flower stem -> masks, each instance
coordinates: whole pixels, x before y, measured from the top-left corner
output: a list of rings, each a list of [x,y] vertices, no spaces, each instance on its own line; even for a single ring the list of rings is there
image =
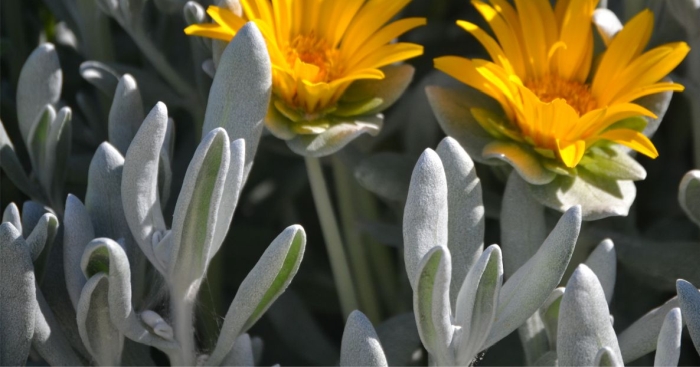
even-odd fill
[[[337,289],[344,318],[346,318],[353,310],[357,309],[357,300],[350,271],[341,238],[337,222],[330,199],[319,159],[312,157],[305,157],[306,165],[315,204],[321,226],[329,257],[332,271]]]
[[[349,255],[353,278],[357,283],[357,291],[360,308],[373,323],[378,323],[380,319],[380,311],[370,269],[368,263],[366,247],[361,234],[357,229],[358,214],[357,189],[353,184],[354,180],[341,160],[336,155],[332,160],[336,193],[338,198],[340,215],[343,232]]]

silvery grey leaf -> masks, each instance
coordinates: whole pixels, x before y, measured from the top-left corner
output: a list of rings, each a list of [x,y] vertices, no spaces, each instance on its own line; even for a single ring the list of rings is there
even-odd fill
[[[18,231],[22,232],[22,223],[20,214],[17,205],[13,202],[8,204],[3,213],[2,219],[2,223],[8,222],[12,224]]]
[[[667,313],[659,334],[654,362],[654,366],[677,366],[679,361],[680,353],[682,331],[683,323],[680,308],[676,307]]]
[[[388,366],[387,360],[383,351],[382,345],[372,324],[366,316],[359,311],[355,310],[348,317],[343,334],[341,346],[340,366]]]
[[[81,339],[98,366],[113,366],[120,365],[122,352],[124,345],[124,337],[112,323],[110,317],[108,295],[109,284],[105,273],[98,273],[89,279],[83,288],[76,312],[78,328]]]
[[[565,292],[565,287],[559,287],[554,289],[540,309],[540,317],[546,333],[550,350],[556,350],[557,331],[558,327],[559,312],[562,298]]]
[[[116,148],[108,142],[103,142],[96,151],[91,161],[88,173],[88,185],[85,196],[85,207],[89,214],[94,227],[95,237],[122,238],[130,234],[128,224],[122,206],[122,197],[121,192],[122,174],[124,163],[124,158]]]
[[[685,174],[679,186],[678,199],[682,209],[691,220],[698,225],[700,225],[700,204],[698,204],[700,197],[700,170],[691,170]]]
[[[436,150],[443,164],[447,185],[448,207],[448,247],[454,263],[460,265],[452,267],[452,278],[450,292],[451,304],[456,307],[458,294],[467,273],[483,252],[484,224],[484,207],[482,201],[482,190],[480,181],[476,174],[476,170],[473,161],[456,140],[446,136],[441,142]]]
[[[162,274],[166,275],[166,268],[159,262],[154,253],[152,239],[155,233],[166,231],[158,190],[158,168],[161,150],[166,134],[168,117],[166,106],[159,101],[154,107],[143,122],[127,151],[125,158],[122,174],[121,190],[124,213],[134,238],[143,252],[156,269]]]
[[[98,89],[108,97],[108,98],[113,99],[120,78],[118,73],[113,69],[104,63],[97,61],[86,61],[81,63],[79,71],[82,77],[87,81]]]
[[[589,256],[585,262],[585,263],[596,275],[604,290],[606,300],[609,304],[613,296],[616,276],[617,262],[616,254],[613,242],[609,239],[605,239],[599,244]]]
[[[500,248],[496,245],[491,245],[482,254],[468,272],[459,292],[455,315],[455,322],[460,328],[457,332],[452,344],[456,351],[456,362],[460,365],[469,365],[483,348],[483,344],[488,336],[495,317],[498,299],[503,279],[503,268]]]
[[[624,363],[629,363],[655,350],[662,325],[668,312],[679,305],[678,297],[674,297],[661,306],[650,311],[636,321],[621,333],[619,334],[618,339]]]
[[[173,118],[168,118],[166,133],[160,155],[160,160],[158,168],[159,170],[158,177],[160,196],[160,203],[167,203],[170,197],[171,191],[173,173],[172,172],[172,165],[174,149],[175,135],[175,126]]]
[[[404,211],[403,226],[404,252],[404,260],[408,277],[415,291],[418,273],[418,265],[428,251],[437,246],[442,246],[446,248],[448,241],[448,202],[447,181],[442,162],[437,153],[430,149],[426,149],[420,157],[414,168]]]
[[[593,271],[584,264],[580,264],[576,269],[567,283],[565,292],[561,302],[558,328],[557,345],[558,360],[560,365],[569,366],[589,366],[594,364],[600,349],[606,347],[610,348],[611,360],[607,365],[622,365],[622,358],[616,335],[609,318],[609,312],[603,289]]]
[[[683,319],[685,322],[696,350],[700,354],[700,293],[697,288],[685,280],[680,279],[676,282],[677,286],[678,297]]]
[[[137,317],[132,305],[132,299],[130,279],[131,275],[128,259],[124,250],[117,242],[107,238],[99,238],[92,240],[86,247],[80,265],[85,278],[91,278],[99,273],[106,273],[109,285],[108,290],[109,315],[112,323],[123,335],[137,342],[155,347],[164,351],[171,352],[177,348],[177,344],[171,340],[164,339],[148,331]]]
[[[409,183],[413,166],[412,160],[408,157],[392,152],[382,152],[370,156],[360,161],[356,167],[354,172],[354,176],[362,187],[376,194],[382,198],[399,202],[405,202],[409,188]]]
[[[30,255],[33,262],[37,259],[45,247],[50,247],[56,235],[59,224],[56,216],[50,213],[46,213],[41,218],[30,234],[26,239],[26,241]]]
[[[22,235],[24,238],[28,238],[33,230],[37,225],[44,215],[44,214],[49,213],[54,214],[51,209],[37,202],[29,200],[23,203],[21,219],[22,223]]]
[[[231,142],[230,147],[230,158],[223,194],[216,218],[216,224],[213,242],[210,254],[210,258],[216,254],[222,245],[230,226],[244,182],[245,154],[245,140],[241,138]]]
[[[535,254],[547,236],[547,229],[545,219],[545,207],[536,200],[529,192],[528,185],[517,172],[512,172],[509,176],[504,192],[500,215],[501,223],[501,245],[504,249],[503,260],[504,271],[507,277],[512,275]]]
[[[224,192],[230,160],[230,144],[225,130],[217,127],[206,135],[198,147],[189,165],[175,208],[172,226],[170,256],[167,263],[168,269],[167,281],[176,289],[184,293],[173,296],[186,295],[194,285],[201,282],[213,253],[212,246],[214,239],[218,212]]]
[[[415,365],[418,359],[422,357],[423,352],[422,344],[418,332],[415,317],[413,312],[407,312],[392,317],[378,325],[376,329],[377,333],[382,345],[387,361],[390,366],[402,365]]]
[[[224,366],[255,366],[252,343],[250,336],[246,332],[237,338],[230,352],[226,356],[221,365]]]
[[[7,176],[15,185],[18,188],[31,197],[37,197],[35,186],[30,181],[21,163],[17,157],[12,143],[7,134],[1,120],[0,123],[0,166]]]
[[[97,0],[96,2],[98,6],[104,13],[108,15],[113,16],[115,15],[119,6],[118,1],[119,0]]]
[[[522,266],[506,281],[501,290],[496,317],[489,337],[485,343],[485,347],[489,347],[509,334],[527,320],[545,301],[553,290],[559,283],[571,257],[581,227],[581,210],[580,206],[574,206],[564,213],[555,227],[545,240],[538,252]]]
[[[263,128],[263,121],[267,112],[271,90],[271,70],[270,61],[265,41],[254,23],[250,22],[237,32],[236,36],[228,45],[217,67],[216,74],[209,95],[203,128],[203,135],[217,127],[225,127],[231,142],[242,137],[245,141],[245,167],[242,181],[245,182],[252,167],[253,160]]]
[[[145,116],[141,95],[136,80],[129,74],[124,74],[119,80],[109,113],[108,124],[109,141],[122,155],[126,154],[130,144],[137,132]]]
[[[189,25],[204,23],[206,20],[206,14],[204,8],[198,3],[194,1],[187,1],[183,8],[183,11],[185,22]]]
[[[623,365],[615,356],[614,351],[609,347],[602,347],[595,356],[593,366],[608,367],[622,367]]]
[[[657,130],[670,105],[673,95],[673,91],[664,91],[666,92],[657,93],[642,97],[633,102],[643,107],[655,114],[656,118],[649,117],[645,116],[644,119],[647,120],[647,125],[642,133],[651,138]],[[672,82],[671,77],[665,77],[659,82]]]
[[[288,286],[298,269],[302,259],[306,243],[306,235],[302,227],[298,225],[293,225],[288,227],[271,243],[258,262],[241,284],[228,310],[215,348],[208,360],[206,365],[219,365],[230,350],[236,339],[241,333],[245,332],[253,325]]]
[[[525,363],[528,365],[535,365],[534,363],[545,355],[550,350],[550,341],[546,329],[543,318],[539,312],[535,312],[521,325],[519,326],[517,330],[525,357]]]
[[[32,168],[39,180],[41,185],[45,191],[51,187],[50,176],[50,171],[46,169],[47,144],[52,123],[56,119],[57,115],[55,109],[50,105],[46,105],[42,111],[32,129],[30,130],[27,145],[28,152],[32,166]]]
[[[24,365],[29,353],[35,325],[35,313],[36,303],[35,299],[36,287],[32,261],[21,233],[11,222],[5,222],[0,225],[0,280],[0,292],[1,296],[0,301],[0,336],[0,365]]]
[[[72,129],[72,110],[68,107],[63,107],[59,111],[49,130],[49,134],[45,151],[46,156],[44,160],[46,181],[51,189],[47,190],[54,207],[60,212],[64,209],[60,207],[63,200],[63,191],[67,170],[67,163],[71,151]]]
[[[144,310],[140,315],[141,320],[152,329],[155,334],[167,340],[173,340],[173,329],[160,315],[153,311],[149,310]]]
[[[286,141],[288,147],[294,152],[300,155],[310,157],[323,157],[337,152],[359,136],[366,133],[372,136],[376,136],[381,130],[383,123],[383,114],[376,114],[378,115],[351,117],[345,118],[339,121],[334,121],[329,128],[319,134],[301,135],[296,135],[291,139]],[[269,128],[271,126],[268,122],[268,130],[275,132]]]
[[[608,46],[617,33],[622,30],[623,26],[621,22],[615,14],[615,13],[608,9],[604,8],[598,8],[593,13],[592,21],[606,46]]]
[[[26,143],[30,141],[30,134],[46,105],[52,105],[58,102],[61,93],[63,76],[58,56],[54,45],[50,43],[44,43],[36,48],[29,56],[22,68],[19,78],[17,89],[17,115],[21,134]]]
[[[95,238],[95,235],[90,216],[88,212],[80,200],[71,194],[69,194],[66,201],[64,218],[63,223],[64,228],[63,235],[63,257],[66,286],[71,302],[76,310],[78,303],[86,279],[81,270],[80,265],[84,250],[90,241]]]
[[[40,290],[37,288],[36,296],[35,317],[36,318],[32,342],[32,347],[49,365],[56,366],[77,366],[82,365],[82,361],[75,353],[55,316]]]
[[[454,327],[451,321],[451,307],[449,301],[449,292],[451,272],[451,260],[449,250],[443,246],[435,246],[426,253],[418,265],[414,278],[413,307],[420,337],[424,347],[431,355],[437,365],[455,365],[455,357],[451,345],[454,332]]]
[[[210,77],[213,79],[215,75],[216,71],[216,67],[212,59],[208,59],[203,62],[201,66],[203,71]]]

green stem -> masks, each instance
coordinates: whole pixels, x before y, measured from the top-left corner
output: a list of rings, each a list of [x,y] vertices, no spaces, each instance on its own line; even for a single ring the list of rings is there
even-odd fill
[[[378,323],[380,319],[380,311],[367,258],[365,245],[361,233],[356,229],[358,216],[355,193],[356,189],[353,184],[354,180],[343,163],[337,156],[332,159],[336,190],[343,232],[349,254],[352,273],[357,284],[357,292],[361,311],[374,323]]]
[[[337,289],[344,318],[347,318],[352,311],[357,309],[357,298],[354,290],[352,278],[343,246],[339,230],[326,185],[321,166],[318,158],[310,157],[305,157],[306,165],[314,200],[330,261],[331,268]]]

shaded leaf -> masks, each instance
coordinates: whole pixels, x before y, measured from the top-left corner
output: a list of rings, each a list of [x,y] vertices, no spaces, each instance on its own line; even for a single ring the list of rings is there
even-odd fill
[[[372,324],[366,316],[359,311],[355,310],[349,316],[344,329],[341,345],[340,366],[388,366],[387,360],[384,354],[380,341]]]

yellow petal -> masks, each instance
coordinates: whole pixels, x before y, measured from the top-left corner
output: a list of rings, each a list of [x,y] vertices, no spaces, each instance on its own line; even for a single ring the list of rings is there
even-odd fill
[[[496,9],[479,0],[473,0],[471,4],[478,10],[482,16],[488,23],[495,35],[507,58],[510,62],[516,74],[522,78],[526,78],[526,69],[524,64],[523,53],[520,42],[516,33],[521,28],[514,29]]]
[[[472,23],[464,21],[457,21],[457,24],[476,38],[484,47],[491,57],[494,62],[504,68],[507,73],[511,74],[515,73],[515,71],[499,44],[490,36],[476,25]]]
[[[223,27],[217,24],[209,23],[205,23],[203,24],[194,24],[189,26],[184,30],[185,34],[194,36],[198,36],[217,39],[229,42],[234,37],[235,33],[231,30]]]
[[[563,143],[558,139],[556,140],[557,148],[557,152],[561,160],[566,166],[570,168],[574,168],[579,163],[583,156],[585,152],[586,148],[586,143],[581,140],[569,143]]]
[[[658,157],[658,152],[652,142],[643,134],[637,131],[626,129],[618,129],[605,132],[597,137],[601,139],[609,140],[628,147],[653,159],[654,158]]]

